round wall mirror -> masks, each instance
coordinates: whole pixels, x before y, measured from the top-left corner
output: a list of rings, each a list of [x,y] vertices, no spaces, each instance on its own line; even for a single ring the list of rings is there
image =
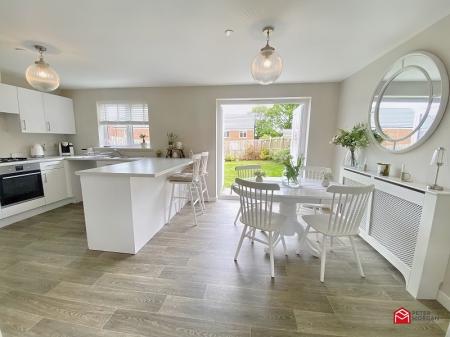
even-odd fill
[[[409,151],[423,143],[436,129],[445,111],[449,93],[449,82],[447,73],[442,61],[432,54],[422,51],[408,54],[398,59],[384,76],[376,88],[372,101],[369,114],[369,124],[373,141],[384,149],[397,153]]]

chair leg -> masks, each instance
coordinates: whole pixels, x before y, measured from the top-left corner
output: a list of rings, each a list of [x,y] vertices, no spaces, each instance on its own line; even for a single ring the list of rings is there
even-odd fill
[[[255,235],[256,233],[256,229],[253,229],[251,241],[252,244],[254,244]]]
[[[205,213],[205,206],[203,196],[203,191],[202,193],[203,187],[203,185],[201,179],[195,184],[196,189],[200,204],[201,212],[204,213]]]
[[[273,233],[271,230],[269,233],[269,249],[270,259],[271,277],[273,278],[275,277],[274,270],[274,258],[273,253],[274,249],[273,244]]]
[[[354,242],[353,239],[353,237],[349,236],[349,237],[351,244],[354,256],[355,256],[356,262],[357,262],[361,277],[365,277],[365,276],[361,262],[359,255]]]
[[[195,206],[195,202],[192,190],[192,186],[190,186],[189,189],[190,201],[192,209],[192,210],[194,217],[194,225],[197,226],[197,216]]]
[[[202,177],[205,191],[206,193],[206,201],[209,202],[210,200],[209,192],[208,189],[206,179],[206,175],[203,175]]]
[[[324,280],[325,271],[326,255],[326,244],[327,236],[324,234],[323,233],[321,252],[321,263],[320,276],[320,280],[323,284]]]
[[[241,235],[236,252],[235,254],[234,261],[237,261],[238,256],[244,239],[246,234],[247,228],[249,226],[245,225],[242,231]]]
[[[234,225],[237,225],[237,222],[241,213],[241,207],[240,207],[236,216],[235,220],[234,221]]]
[[[282,243],[284,251],[285,256],[289,255],[287,253],[287,247],[285,241],[284,236],[280,234],[280,239]]]
[[[167,223],[169,223],[171,219],[171,214],[174,198],[174,194],[175,184],[172,184],[171,193],[171,197],[169,207],[168,218]]]
[[[331,252],[333,247],[334,241],[334,237],[330,237],[330,250]]]
[[[305,243],[305,241],[309,232],[310,228],[310,227],[308,224],[305,230],[305,231],[300,239],[299,246],[297,250],[296,249],[296,254],[299,255],[300,255],[302,249]]]

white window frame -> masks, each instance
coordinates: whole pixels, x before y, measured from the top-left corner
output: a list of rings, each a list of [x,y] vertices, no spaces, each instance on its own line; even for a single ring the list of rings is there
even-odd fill
[[[128,147],[130,148],[139,146],[139,144],[134,144],[133,133],[133,126],[140,125],[148,127],[150,132],[149,108],[148,103],[140,101],[104,101],[100,102],[97,102],[97,118],[98,128],[99,142],[99,146],[116,147]],[[131,121],[133,120],[125,121],[101,121],[100,116],[100,106],[104,104],[126,104],[130,105],[137,104],[142,104],[147,106],[147,115],[148,113],[147,121]],[[108,125],[125,125],[127,128],[127,145],[106,144],[102,144],[101,139],[107,139],[107,135],[101,136],[102,131],[102,127]],[[150,139],[146,139],[146,143],[150,144]]]
[[[239,138],[244,139],[248,138],[247,137],[247,131],[245,130],[240,130],[239,133]],[[245,135],[242,135],[243,134]]]

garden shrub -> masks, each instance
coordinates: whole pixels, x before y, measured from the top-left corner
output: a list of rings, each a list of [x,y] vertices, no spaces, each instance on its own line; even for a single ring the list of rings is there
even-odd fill
[[[276,150],[272,151],[271,155],[271,159],[279,163],[283,163],[290,154],[290,150],[288,149],[279,149],[281,150]]]
[[[270,154],[270,150],[266,148],[262,148],[260,152],[259,157],[261,160],[269,160],[271,156]]]

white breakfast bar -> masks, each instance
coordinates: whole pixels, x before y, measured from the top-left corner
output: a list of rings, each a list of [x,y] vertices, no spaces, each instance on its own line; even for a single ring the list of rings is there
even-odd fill
[[[191,159],[175,159],[149,158],[136,161],[77,171],[76,174],[80,176],[83,198],[88,245],[89,249],[105,251],[135,254],[158,232],[167,221],[170,190],[167,176],[179,171],[191,163]]]

